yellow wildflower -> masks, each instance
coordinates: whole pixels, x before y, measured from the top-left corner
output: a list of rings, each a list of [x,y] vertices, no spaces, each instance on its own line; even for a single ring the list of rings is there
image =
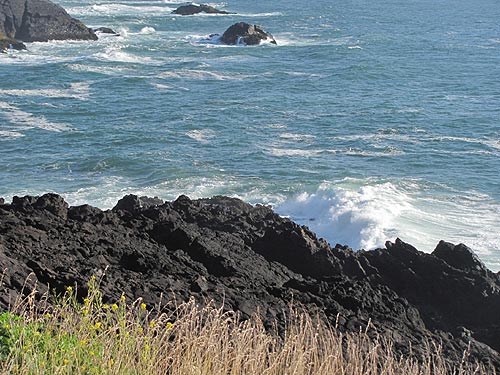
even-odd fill
[[[66,289],[67,292],[71,293],[73,290],[72,286],[67,286]]]
[[[145,310],[147,306],[146,305],[145,303],[141,303],[140,307],[141,307],[142,310]]]
[[[112,310],[117,310],[118,309],[118,305],[116,304],[112,304],[111,306]]]

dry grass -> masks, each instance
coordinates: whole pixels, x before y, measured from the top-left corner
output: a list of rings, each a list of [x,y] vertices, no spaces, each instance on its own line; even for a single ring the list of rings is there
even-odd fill
[[[464,365],[460,368],[450,369],[437,352],[431,351],[423,364],[411,358],[400,358],[392,352],[391,345],[380,340],[372,341],[364,331],[357,334],[343,334],[297,310],[290,309],[285,337],[281,338],[266,331],[258,317],[242,322],[236,313],[226,312],[212,304],[201,308],[193,301],[178,305],[171,314],[160,313],[144,305],[140,300],[129,302],[124,297],[110,305],[103,304],[97,281],[92,277],[89,283],[89,294],[83,303],[78,303],[73,288],[69,287],[64,296],[59,297],[50,310],[37,311],[33,294],[21,301],[9,312],[1,314],[0,329],[0,351],[1,359],[0,374],[84,374],[211,375],[369,375],[373,374],[396,375],[493,374],[479,366],[473,367]]]

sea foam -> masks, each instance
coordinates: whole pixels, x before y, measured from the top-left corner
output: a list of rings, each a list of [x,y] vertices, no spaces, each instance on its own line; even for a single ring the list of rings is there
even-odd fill
[[[0,102],[0,116],[2,116],[9,122],[4,126],[9,135],[19,137],[23,134],[19,132],[22,130],[27,130],[36,128],[48,131],[59,132],[71,130],[71,127],[67,124],[50,122],[43,116],[38,116],[20,109],[11,104],[4,102]]]
[[[326,239],[333,245],[337,243],[348,245],[355,249],[371,249],[384,246],[385,241],[399,237],[415,246],[422,251],[431,252],[441,239],[456,243],[464,243],[476,251],[487,264],[494,267],[495,255],[500,252],[500,241],[497,234],[497,229],[500,225],[500,205],[487,195],[473,191],[463,192],[455,191],[443,186],[448,194],[435,196],[424,181],[383,181],[346,179],[338,183],[324,183],[314,192],[304,192],[287,199],[275,207],[277,212],[309,227],[320,236]]]

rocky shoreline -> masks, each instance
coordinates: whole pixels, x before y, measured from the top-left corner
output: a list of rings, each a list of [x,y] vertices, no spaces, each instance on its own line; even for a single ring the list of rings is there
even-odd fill
[[[240,311],[244,319],[259,310],[266,325],[283,324],[282,314],[292,300],[344,331],[354,332],[369,325],[372,335],[382,335],[393,340],[400,354],[424,355],[428,340],[442,344],[443,354],[452,364],[459,364],[465,351],[469,352],[468,361],[481,361],[500,370],[500,275],[489,271],[466,245],[454,245],[441,241],[432,254],[426,254],[399,240],[387,243],[385,249],[356,252],[346,246],[331,246],[308,229],[276,214],[268,207],[250,205],[240,200],[226,197],[195,200],[182,196],[170,203],[154,198],[126,196],[111,210],[103,210],[87,205],[71,207],[58,195],[48,194],[40,197],[15,197],[9,205],[0,198],[0,265],[4,271],[0,305],[5,310],[25,286],[26,292],[37,283],[41,292],[47,291],[47,285],[61,293],[68,285],[78,284],[79,292],[84,296],[86,282],[91,275],[102,277],[102,291],[106,300],[116,298],[123,293],[131,299],[142,297],[147,304],[156,304],[167,295],[183,301],[193,296],[199,301],[213,300],[229,309]],[[31,273],[30,283],[24,284]]]

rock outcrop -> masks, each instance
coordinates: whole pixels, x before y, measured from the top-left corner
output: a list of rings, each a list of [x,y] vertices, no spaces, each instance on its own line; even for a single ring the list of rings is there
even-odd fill
[[[61,7],[47,0],[2,0],[0,3],[0,34],[5,34],[7,37],[12,38],[25,42],[74,39],[75,40],[95,40],[98,38],[93,31],[88,28],[81,22],[69,16],[67,12]]]
[[[0,200],[0,267],[5,270],[0,298],[0,306],[5,309],[21,291],[29,274],[43,292],[48,286],[62,293],[67,285],[79,284],[78,292],[84,297],[86,281],[92,274],[102,278],[101,287],[105,299],[116,299],[123,293],[131,299],[142,297],[148,305],[158,302],[162,293],[184,301],[193,295],[200,303],[209,298],[229,309],[239,310],[244,318],[259,310],[265,323],[270,326],[277,320],[279,326],[283,324],[282,314],[292,299],[345,331],[356,331],[369,325],[373,335],[380,334],[394,340],[398,353],[420,356],[426,351],[426,340],[433,340],[442,344],[444,356],[457,365],[467,349],[470,355],[467,359],[481,361],[500,369],[500,277],[487,269],[466,246],[440,242],[433,254],[425,254],[398,239],[394,243],[388,242],[385,249],[355,252],[346,246],[331,246],[304,227],[274,213],[270,208],[246,204],[240,200],[224,197],[195,200],[182,196],[172,202],[164,202],[156,198],[126,196],[111,210],[104,211],[88,205],[69,207],[59,195],[47,194],[40,197],[15,197],[9,205]]]
[[[201,13],[214,14],[230,14],[232,13],[226,11],[220,10],[208,5],[204,4],[196,5],[198,4],[188,4],[190,5],[186,5],[180,6],[172,12],[173,14],[184,15],[192,15]]]
[[[228,45],[234,45],[238,44],[249,45],[257,45],[264,41],[271,43],[276,45],[277,43],[272,35],[264,30],[258,25],[253,25],[243,22],[239,22],[229,27],[224,33],[220,39],[221,42]]]
[[[108,27],[99,27],[97,28],[91,29],[96,33],[109,34],[117,36],[119,36],[121,35],[112,29]]]
[[[4,35],[0,34],[0,52],[5,52],[10,49],[19,50],[25,50],[26,46],[21,42],[17,40],[10,38]]]

